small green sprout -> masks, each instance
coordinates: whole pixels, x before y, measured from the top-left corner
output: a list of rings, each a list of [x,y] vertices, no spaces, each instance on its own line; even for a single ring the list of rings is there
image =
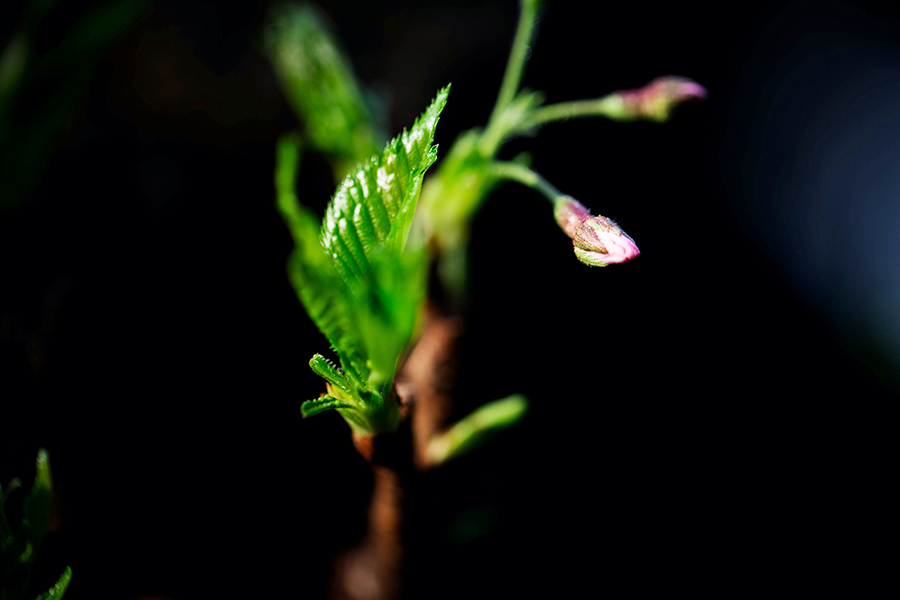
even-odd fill
[[[474,411],[444,432],[435,436],[431,441],[427,449],[427,457],[431,465],[439,465],[451,459],[462,455],[476,448],[496,433],[510,427],[520,421],[527,411],[528,403],[524,396],[517,394],[485,404]]]
[[[33,487],[22,500],[21,518],[18,523],[13,523],[8,520],[10,500],[21,493],[19,480],[13,480],[6,490],[0,489],[0,600],[24,600],[31,577],[31,572],[39,550],[47,532],[50,514],[52,487],[48,454],[42,448],[38,453],[36,464],[36,474]],[[62,598],[71,578],[71,570],[67,567],[58,581],[50,590],[39,595],[37,600],[58,600]]]

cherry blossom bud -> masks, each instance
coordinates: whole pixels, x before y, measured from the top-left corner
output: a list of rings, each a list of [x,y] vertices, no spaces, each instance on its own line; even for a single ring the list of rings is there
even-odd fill
[[[692,100],[704,100],[708,94],[707,90],[699,84],[687,78],[673,76],[659,77],[642,88],[622,91],[615,94],[622,102],[621,114],[618,118],[623,120],[646,119],[660,122],[667,121],[673,109],[679,104]]]
[[[591,266],[604,266],[626,262],[637,257],[640,252],[634,241],[611,220],[602,216],[592,216],[589,210],[571,196],[561,196],[555,202],[554,214],[559,225],[568,236],[573,239],[574,250],[577,258],[582,262]]]
[[[575,254],[580,261],[591,266],[602,266],[626,262],[637,257],[640,252],[634,241],[611,220],[601,215],[585,220],[576,231],[573,240]]]

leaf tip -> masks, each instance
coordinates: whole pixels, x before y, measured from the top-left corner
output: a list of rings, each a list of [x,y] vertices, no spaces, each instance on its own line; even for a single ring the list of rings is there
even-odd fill
[[[49,464],[49,456],[47,450],[42,448],[38,452],[36,463],[36,471],[35,486],[49,490],[52,488],[52,483]]]
[[[57,582],[52,588],[38,596],[35,600],[61,600],[61,599],[66,591],[71,580],[72,574],[71,567],[67,566]]]
[[[528,409],[528,402],[525,396],[516,394],[505,398],[487,403],[459,421],[448,430],[432,438],[426,450],[427,461],[433,467],[470,451],[485,441],[495,433],[513,426],[524,417]]]

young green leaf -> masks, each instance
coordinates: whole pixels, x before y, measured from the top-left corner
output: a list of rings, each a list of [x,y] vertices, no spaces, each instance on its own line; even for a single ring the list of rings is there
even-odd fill
[[[23,521],[27,523],[32,532],[30,541],[36,552],[40,546],[47,529],[49,521],[52,484],[49,468],[49,459],[46,450],[40,449],[36,462],[36,474],[34,484],[24,501],[23,510]]]
[[[326,211],[321,234],[322,245],[331,256],[340,275],[352,290],[372,271],[370,263],[373,254],[383,247],[392,255],[399,256],[405,246],[418,199],[425,171],[437,158],[437,148],[432,143],[439,116],[446,103],[450,86],[440,90],[431,104],[410,129],[388,143],[382,154],[374,157],[346,176]]]
[[[61,600],[71,580],[72,572],[70,567],[66,567],[63,573],[55,585],[49,590],[39,595],[35,600]]]
[[[347,374],[359,382],[364,381],[368,371],[365,364],[365,359],[360,353],[361,344],[354,334],[353,319],[353,309],[350,304],[351,296],[319,242],[320,221],[310,210],[301,205],[294,190],[297,170],[300,154],[300,141],[296,135],[287,135],[280,139],[277,146],[275,179],[276,193],[276,204],[294,239],[295,247],[288,261],[288,276],[299,298],[310,317],[336,351]]]
[[[17,523],[10,523],[7,519],[7,503],[10,499],[10,493],[19,486],[14,484],[0,495],[0,504],[3,515],[0,533],[0,600],[22,600],[29,583],[32,568],[46,533],[49,520],[52,485],[47,452],[41,448],[38,454],[36,465],[36,474],[34,484],[22,501],[21,520]],[[15,496],[20,497],[21,491]]]
[[[24,7],[18,31],[8,31],[15,24],[6,19],[3,23],[4,30],[15,36],[5,50],[0,46],[0,156],[0,179],[3,183],[3,191],[0,195],[0,209],[20,203],[26,199],[52,156],[59,140],[69,128],[87,91],[96,66],[105,54],[106,49],[118,38],[144,13],[150,3],[145,0],[115,0],[101,3],[81,3],[94,5],[95,9],[81,13],[71,27],[63,25],[68,20],[55,17],[47,9],[56,2],[38,1],[15,3]],[[38,46],[42,51],[34,52],[36,39],[40,42]],[[44,25],[52,20],[53,26]],[[44,92],[53,89],[52,95]]]
[[[454,143],[435,174],[427,181],[422,194],[422,216],[427,226],[429,235],[433,236],[441,249],[450,248],[454,249],[464,246],[468,240],[468,229],[473,215],[496,184],[495,178],[489,176],[488,169],[491,159],[483,155],[479,149],[482,132],[476,128],[463,133]]]
[[[305,401],[301,406],[301,412],[304,417],[310,417],[330,409],[335,409],[340,408],[352,410],[357,410],[357,406],[351,402],[339,400],[327,395],[317,399]]]
[[[352,389],[350,382],[338,370],[332,363],[319,354],[315,354],[309,363],[311,369],[330,384],[345,392],[350,393]]]
[[[440,90],[431,104],[410,129],[388,143],[383,152],[347,175],[326,211],[320,236],[322,246],[329,255],[340,278],[352,295],[348,302],[354,308],[356,327],[369,368],[365,378],[369,388],[382,394],[392,381],[396,362],[412,335],[419,304],[423,296],[425,260],[421,237],[416,236],[414,244],[407,244],[425,170],[436,160],[437,147],[432,144],[439,116],[446,103],[450,86]]]
[[[11,543],[12,533],[10,529],[8,521],[6,517],[5,510],[6,501],[11,490],[7,490],[5,494],[1,484],[0,487],[0,551],[6,547]],[[15,479],[10,487],[14,490],[16,482]]]
[[[296,167],[300,152],[299,138],[288,136],[279,141],[276,171],[277,204],[297,244],[289,262],[289,274],[302,303],[320,330],[326,335],[339,358],[343,373],[317,354],[309,365],[329,383],[329,397],[304,403],[302,410],[305,417],[334,407],[357,433],[368,434],[394,429],[399,421],[399,405],[390,397],[397,362],[412,338],[425,290],[427,265],[423,236],[410,233],[425,171],[436,159],[437,147],[432,144],[439,116],[447,100],[449,86],[439,91],[434,100],[411,128],[387,144],[382,155],[375,156],[346,176],[328,207],[318,234],[315,216],[299,204],[294,189]]]
[[[473,449],[485,441],[496,432],[510,427],[519,421],[526,414],[528,403],[523,395],[513,395],[506,398],[490,402],[480,407],[458,422],[445,432],[436,436],[430,441],[427,451],[428,460],[433,465],[438,465]]]
[[[341,178],[352,166],[377,152],[383,137],[376,132],[371,112],[364,99],[349,62],[323,16],[313,6],[279,2],[271,10],[265,35],[266,49],[289,103],[304,124],[306,137],[314,148],[331,156],[336,161],[334,171]]]
[[[386,251],[373,255],[373,272],[368,276],[359,301],[355,304],[359,336],[363,344],[370,368],[366,387],[384,394],[392,381],[397,362],[413,335],[426,287],[426,263],[424,247],[421,243],[421,236],[417,236],[417,242],[399,257],[393,257]]]

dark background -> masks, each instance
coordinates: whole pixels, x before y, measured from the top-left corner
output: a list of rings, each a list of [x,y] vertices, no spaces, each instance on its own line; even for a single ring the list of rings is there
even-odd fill
[[[551,2],[542,20],[524,85],[545,91],[549,102],[595,97],[667,74],[689,76],[709,88],[708,102],[686,107],[667,125],[586,120],[551,126],[508,147],[503,156],[532,151],[536,170],[594,210],[617,219],[643,250],[636,262],[600,270],[578,264],[540,195],[509,184],[494,195],[474,224],[472,295],[464,344],[457,417],[488,400],[521,391],[532,400],[526,421],[476,453],[427,476],[410,503],[410,598],[622,595],[675,590],[719,597],[747,590],[864,589],[884,560],[864,549],[879,530],[880,458],[886,454],[881,412],[898,385],[896,202],[888,179],[880,196],[866,187],[891,172],[900,45],[900,9],[870,2],[751,3],[741,6],[618,3],[588,14],[571,3]],[[35,589],[48,587],[66,563],[75,571],[67,600],[165,597],[323,597],[333,557],[360,537],[372,478],[337,414],[301,421],[299,406],[323,387],[306,362],[327,347],[289,288],[283,267],[292,243],[273,206],[274,142],[297,125],[260,50],[266,5],[159,1],[102,54],[58,137],[52,156],[25,201],[0,213],[0,481],[30,477],[38,447],[49,449],[58,495],[58,513],[35,572]],[[361,81],[389,107],[391,133],[411,123],[441,86],[454,83],[436,138],[445,152],[460,131],[485,123],[498,89],[517,15],[513,0],[490,4],[474,2],[320,2],[343,38]],[[300,181],[301,200],[322,210],[334,188],[326,162],[307,154]],[[81,10],[69,3],[48,19],[40,42],[49,48]],[[880,115],[884,117],[861,128],[847,114]],[[2,34],[9,35],[17,7],[4,9]]]

